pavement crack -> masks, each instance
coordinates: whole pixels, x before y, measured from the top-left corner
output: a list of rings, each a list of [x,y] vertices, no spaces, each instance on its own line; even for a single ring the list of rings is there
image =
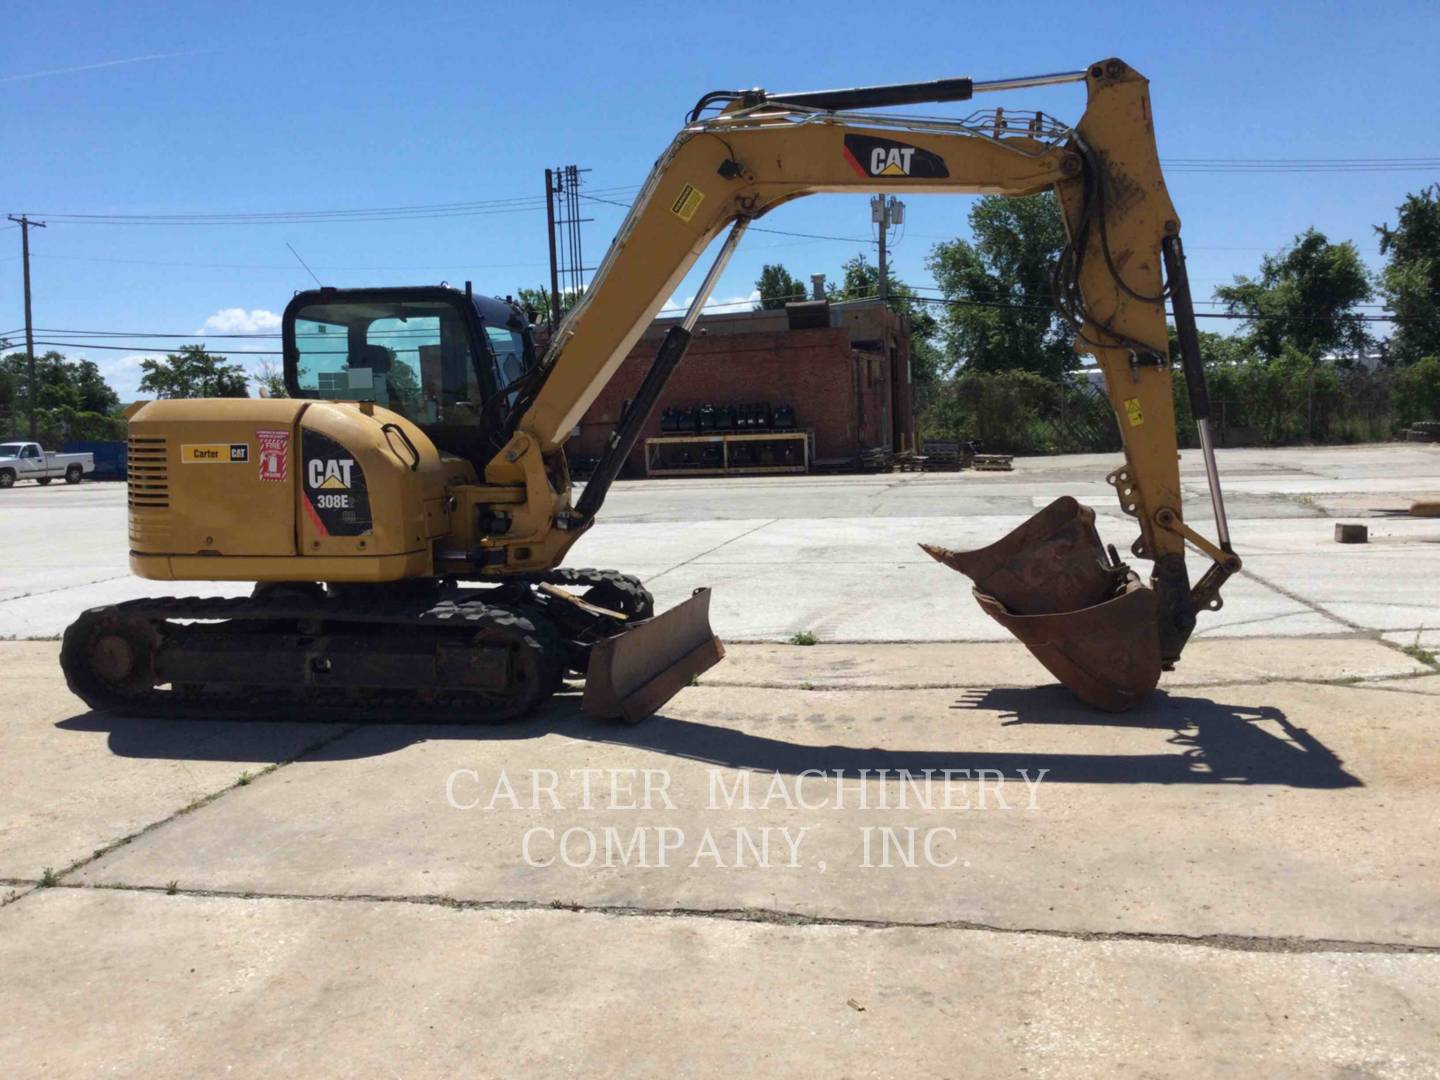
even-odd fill
[[[849,683],[816,680],[799,682],[778,680],[712,681],[701,676],[693,686],[713,690],[755,689],[812,692],[898,692],[941,690],[1011,689],[1034,686],[1033,682],[1001,682],[993,680],[978,682],[937,681],[933,682]],[[1280,674],[1218,677],[1171,684],[1161,683],[1156,689],[1175,697],[1188,690],[1279,684],[1392,689],[1384,684],[1409,681],[1428,677],[1435,672],[1426,670],[1361,676],[1346,676],[1331,678],[1314,678]],[[1425,691],[1406,691],[1421,695]]]
[[[1243,571],[1247,577],[1287,598],[1308,608],[1312,611],[1345,626],[1349,629],[1384,646],[1392,651],[1401,653],[1436,670],[1440,670],[1440,664],[1418,658],[1410,649],[1386,638],[1383,630],[1369,628],[1336,614],[1323,605],[1256,574],[1247,568]]]
[[[1172,945],[1251,953],[1293,954],[1338,953],[1440,955],[1440,945],[1301,937],[1222,934],[1190,935],[1158,932],[1069,930],[1060,928],[1007,926],[967,920],[896,920],[817,915],[766,908],[735,908],[647,907],[635,905],[595,905],[556,900],[467,900],[431,894],[312,894],[246,890],[207,889],[119,883],[81,883],[57,882],[54,888],[91,891],[133,892],[204,899],[293,901],[298,902],[398,904],[437,907],[460,912],[521,911],[560,911],[574,914],[659,919],[703,919],[793,927],[845,927],[868,930],[952,930],[1094,942],[1128,942]]]
[[[39,886],[38,882],[32,880],[16,879],[0,879],[0,889],[4,890],[3,895],[0,895],[0,908],[6,907],[32,892]]]
[[[38,590],[4,598],[0,603],[8,603],[14,601],[45,596],[74,589],[86,588],[91,586],[130,578],[131,574],[127,572],[122,574]]]
[[[1378,632],[1343,617],[1331,611],[1323,605],[1257,574],[1247,567],[1242,570],[1246,577],[1299,604],[1310,610],[1342,625],[1355,632],[1378,639]]]
[[[290,757],[270,764],[253,774],[245,772],[228,785],[199,797],[168,815],[106,845],[57,871],[46,867],[43,879],[24,883],[36,886],[29,891],[13,898],[9,903],[46,888],[59,887],[77,887],[74,883],[65,882],[67,877],[92,864],[114,851],[180,818],[204,808],[235,789],[243,787],[343,738],[358,730],[363,725],[353,724],[303,747]]]
[[[725,547],[777,522],[780,518],[771,518],[712,547],[678,563],[644,580],[647,586],[662,577],[693,562]]]

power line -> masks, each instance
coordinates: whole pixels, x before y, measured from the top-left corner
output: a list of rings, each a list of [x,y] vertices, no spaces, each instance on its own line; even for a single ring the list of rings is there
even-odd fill
[[[142,265],[185,268],[264,270],[294,270],[292,264],[241,264],[135,259],[47,254],[31,256],[40,259],[132,265]],[[542,263],[471,264],[466,261],[447,264],[391,265],[313,264],[316,269],[358,271],[396,270],[411,271],[429,271],[499,269],[527,269],[546,265]]]
[[[34,344],[57,348],[68,348],[80,350],[95,350],[118,351],[137,354],[147,352],[146,347],[134,345],[110,345],[93,342],[76,342],[41,340]],[[254,355],[277,356],[282,355],[281,350],[238,350],[227,349],[223,355]]]
[[[873,244],[877,242],[874,237],[858,238],[800,232],[755,226],[748,227],[749,232],[760,232],[808,239],[863,244]],[[599,202],[629,210],[631,205],[581,192],[581,197],[590,201]]]
[[[137,332],[65,328],[37,328],[37,333],[77,336],[111,337],[140,339],[145,338],[208,338],[243,339],[280,338],[280,332],[248,332],[240,333],[201,331],[192,333],[162,332]]]
[[[1407,322],[1426,323],[1432,321],[1423,317],[1359,314],[1334,316],[1293,314],[1253,314],[1213,312],[1203,313],[1197,312],[1194,317],[1201,319],[1240,321],[1288,320],[1303,321],[1325,321],[1336,322],[1349,321],[1387,323],[1403,323]],[[908,298],[919,302],[946,306],[975,307],[1008,310],[1045,311],[1054,312],[1053,306],[1036,304],[1015,304],[955,298],[912,296]]]
[[[330,210],[213,212],[96,213],[92,212],[51,212],[46,215],[50,220],[72,224],[136,225],[257,225],[426,219],[517,213],[544,210],[544,199],[536,196],[517,196],[497,199]],[[601,189],[605,194],[624,194],[632,187]]]
[[[1171,171],[1208,172],[1385,172],[1415,170],[1440,170],[1440,157],[1410,157],[1402,158],[1167,158],[1162,160],[1162,167]]]

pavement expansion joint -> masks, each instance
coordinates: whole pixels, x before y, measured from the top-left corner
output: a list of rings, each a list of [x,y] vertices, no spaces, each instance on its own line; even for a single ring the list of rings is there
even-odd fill
[[[43,589],[4,598],[0,603],[8,603],[14,601],[45,596],[67,591],[120,580],[128,580],[132,577],[128,571],[121,574],[80,582],[76,582],[47,589]]]
[[[888,683],[830,683],[815,681],[800,683],[770,680],[749,682],[707,681],[703,676],[693,685],[698,688],[714,690],[750,689],[839,692],[844,693],[925,691],[930,690],[971,690],[981,688],[1009,689],[1031,687],[1035,682],[1015,682],[1005,683],[996,681]],[[1162,683],[1160,689],[1183,690],[1272,685],[1277,684],[1396,689],[1382,684],[1400,682],[1429,677],[1434,670],[1363,676],[1349,676],[1326,679],[1278,675],[1224,678],[1183,683],[1168,688]]]
[[[109,843],[58,871],[46,867],[44,880],[21,882],[34,888],[0,902],[0,908],[41,888],[61,886],[77,887],[64,881],[66,877],[96,862],[112,852],[145,836],[180,818],[204,808],[237,788],[250,785],[262,777],[269,775],[311,753],[321,749],[355,732],[361,725],[353,724],[303,747],[290,758],[265,766],[253,774],[244,774],[231,783],[196,799],[166,816],[150,823],[135,831]]]
[[[221,890],[121,883],[77,883],[57,881],[51,888],[157,894],[186,898],[248,901],[267,900],[294,902],[397,904],[439,907],[459,912],[522,911],[561,911],[574,914],[622,918],[703,919],[792,927],[848,927],[867,930],[917,930],[962,931],[1051,938],[1089,942],[1131,942],[1144,944],[1177,945],[1237,952],[1283,954],[1407,954],[1440,955],[1440,945],[1431,945],[1292,937],[1271,937],[1224,934],[1190,935],[1144,932],[1069,930],[1054,928],[1016,927],[959,920],[926,921],[869,919],[839,916],[820,916],[762,908],[661,908],[630,905],[589,905],[556,900],[467,900],[431,894],[303,894],[260,891]]]
[[[697,554],[663,570],[656,574],[644,579],[645,584],[649,584],[674,571],[688,565],[748,536],[778,522],[780,518],[770,518],[741,533],[727,539],[711,548]]]
[[[1355,632],[1380,641],[1380,633],[1330,611],[1323,605],[1257,574],[1249,568],[1242,568],[1241,572],[1248,578],[1286,598],[1302,605],[1312,611],[1336,622]]]
[[[1389,649],[1417,659],[1412,652],[1400,645],[1384,637],[1384,631],[1366,627],[1333,612],[1323,605],[1256,574],[1252,570],[1244,569],[1242,573],[1262,585],[1283,596],[1308,608],[1312,611],[1347,627],[1356,633],[1376,642]],[[1440,665],[1432,661],[1421,661],[1439,672]]]

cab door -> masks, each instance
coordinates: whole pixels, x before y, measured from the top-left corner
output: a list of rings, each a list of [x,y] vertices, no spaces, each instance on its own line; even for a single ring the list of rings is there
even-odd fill
[[[45,460],[37,444],[28,444],[22,449],[19,461],[19,479],[37,479],[46,475],[45,466]]]

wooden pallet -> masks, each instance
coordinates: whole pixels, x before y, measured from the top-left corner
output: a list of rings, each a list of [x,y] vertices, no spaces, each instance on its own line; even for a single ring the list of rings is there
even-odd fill
[[[947,441],[925,440],[922,444],[922,453],[926,460],[925,471],[956,471],[964,468],[964,449],[960,443]]]
[[[891,453],[883,448],[873,448],[860,451],[858,458],[858,466],[861,472],[890,472],[894,463]]]

